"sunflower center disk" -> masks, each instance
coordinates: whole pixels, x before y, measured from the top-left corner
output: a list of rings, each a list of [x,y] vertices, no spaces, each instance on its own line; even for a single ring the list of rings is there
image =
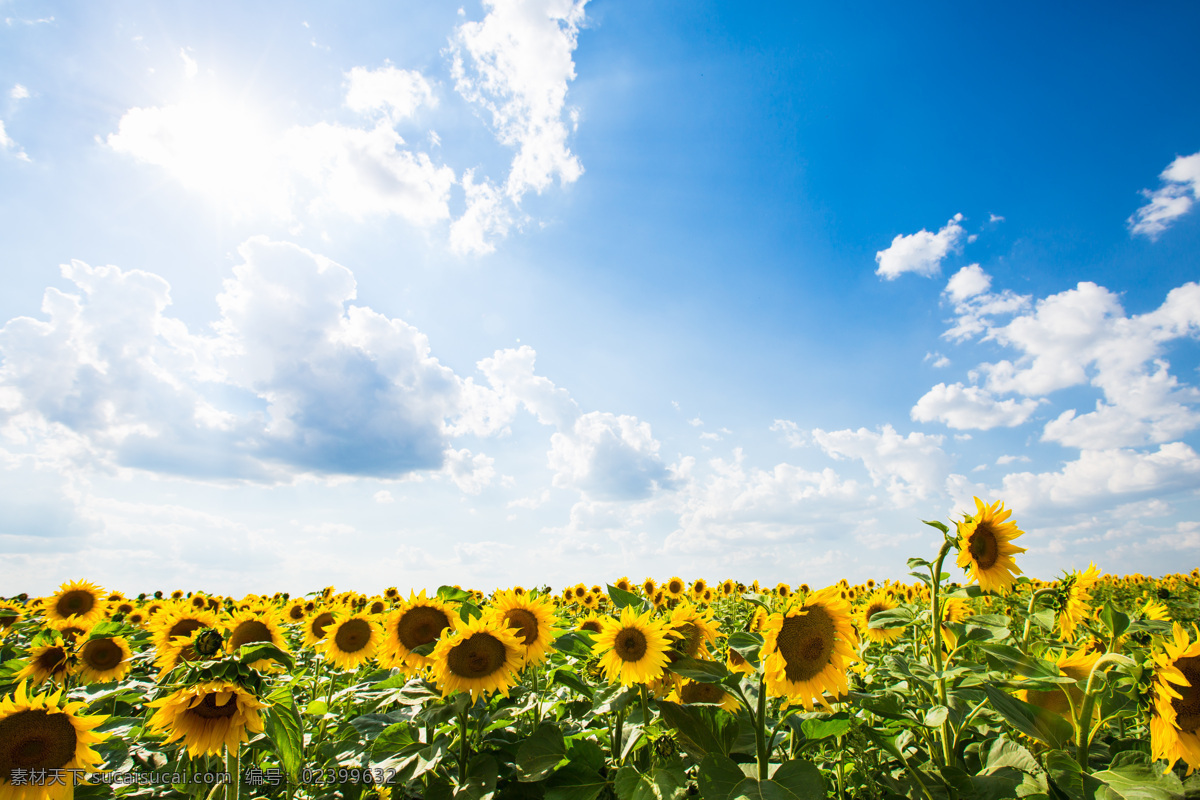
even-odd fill
[[[367,645],[370,639],[370,626],[367,621],[360,619],[352,619],[339,626],[334,638],[336,646],[343,652],[350,653],[357,652]]]
[[[110,639],[96,639],[85,643],[81,653],[81,658],[88,667],[94,670],[102,671],[112,669],[120,664],[122,656],[121,648]]]
[[[505,615],[505,621],[508,627],[519,629],[522,644],[528,646],[536,642],[538,635],[538,624],[536,616],[528,610],[519,608],[509,610]]]
[[[86,614],[95,606],[96,598],[89,592],[81,590],[75,590],[64,593],[55,606],[57,612],[64,617],[76,614]]]
[[[475,633],[466,641],[452,648],[448,654],[447,661],[450,672],[458,677],[469,678],[479,678],[487,676],[499,670],[506,662],[507,653],[503,643],[488,633]]]
[[[30,769],[61,769],[74,758],[77,742],[76,731],[66,714],[47,714],[44,709],[32,709],[19,712],[0,721],[0,774],[0,780],[9,781],[13,768]]]
[[[835,630],[833,622],[826,611],[819,607],[808,608],[806,615],[786,616],[777,638],[778,649],[785,659],[785,677],[792,682],[801,682],[809,680],[821,673],[829,664],[835,643]]]
[[[1194,732],[1200,729],[1200,657],[1193,656],[1179,659],[1173,665],[1182,672],[1191,685],[1186,687],[1171,684],[1182,697],[1172,700],[1172,704],[1177,716],[1176,724],[1179,729],[1186,732]]]
[[[409,650],[437,640],[442,630],[450,626],[449,620],[444,613],[437,609],[430,607],[415,607],[404,613],[397,624],[397,632],[400,642]]]
[[[648,649],[648,644],[644,634],[639,630],[631,628],[625,628],[616,635],[614,643],[614,650],[622,660],[630,662],[640,661],[645,655]]]
[[[329,612],[324,612],[314,619],[311,626],[311,630],[314,635],[319,638],[323,638],[326,628],[333,622],[333,614]]]
[[[61,647],[51,647],[45,651],[38,657],[37,662],[38,667],[43,670],[48,672],[53,673],[65,667],[67,660],[66,651]]]
[[[602,628],[598,621],[594,620],[585,620],[580,626],[581,630],[584,630],[596,633],[601,632]]]
[[[235,694],[231,694],[224,705],[217,705],[217,694],[207,694],[200,704],[188,710],[188,714],[193,714],[204,719],[222,719],[231,717],[237,712],[237,702]]]
[[[996,562],[999,556],[998,543],[995,533],[987,525],[979,525],[969,540],[969,550],[973,558],[981,569],[985,570],[991,568]]]
[[[684,704],[699,703],[720,703],[724,697],[724,691],[715,685],[704,683],[689,683],[684,686],[680,693],[680,697]]]
[[[193,619],[183,619],[173,625],[168,632],[168,638],[185,638],[194,632],[206,626],[201,621]]]
[[[262,622],[258,620],[248,620],[239,624],[231,635],[230,640],[231,647],[236,650],[245,644],[260,642],[272,642],[272,637],[269,628]]]

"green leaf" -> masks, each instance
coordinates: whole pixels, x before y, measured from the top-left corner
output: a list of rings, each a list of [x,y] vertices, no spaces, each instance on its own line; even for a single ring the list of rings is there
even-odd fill
[[[326,702],[322,700],[313,700],[306,705],[304,713],[313,716],[322,716],[328,712],[328,706]]]
[[[939,530],[944,534],[949,534],[949,528],[943,523],[939,521],[930,521],[922,520],[923,523],[931,527],[933,527]]]
[[[629,706],[631,702],[639,696],[638,691],[632,687],[627,687],[620,684],[610,685],[601,688],[594,693],[593,711],[598,714],[613,711],[620,711]]]
[[[1035,758],[1025,747],[1004,737],[1000,737],[994,741],[988,752],[984,772],[989,774],[1005,768],[1013,768],[1028,774],[1035,774],[1039,772],[1040,768]]]
[[[587,632],[573,631],[568,631],[557,637],[553,643],[554,649],[580,659],[589,659],[593,656],[591,638]]]
[[[595,800],[608,783],[595,769],[573,760],[552,774],[546,784],[545,800]]]
[[[538,781],[553,772],[566,757],[566,745],[561,730],[555,724],[541,724],[520,746],[517,753],[516,765],[520,781],[525,782]]]
[[[1060,716],[1018,699],[997,688],[983,683],[980,688],[987,694],[990,705],[995,710],[1020,732],[1037,739],[1053,748],[1060,748],[1073,737],[1072,725]]]
[[[807,740],[817,740],[844,735],[853,726],[847,713],[840,712],[828,718],[809,718],[802,721],[800,727],[802,732]]]
[[[1112,637],[1118,637],[1124,633],[1128,629],[1130,622],[1130,617],[1113,606],[1111,602],[1107,602],[1101,610],[1099,617],[1101,621],[1109,631]]]
[[[475,604],[466,600],[460,602],[458,611],[461,620],[466,623],[470,622],[472,618],[478,618],[482,617],[482,610]]]
[[[902,605],[895,608],[876,612],[871,615],[868,627],[874,629],[892,629],[905,627],[915,620],[916,614],[913,608],[907,605]]]
[[[719,662],[696,659],[688,657],[679,657],[672,663],[668,664],[668,669],[677,674],[701,683],[717,683],[728,677],[729,673],[725,666]]]
[[[800,800],[824,800],[827,795],[825,782],[818,769],[814,764],[803,760],[793,760],[782,763],[771,777],[771,782],[780,786],[788,792],[790,797],[794,797]]]
[[[1026,654],[1014,646],[997,643],[983,643],[978,646],[988,656],[990,661],[998,662],[999,667],[1025,677],[1046,678],[1059,678],[1061,674],[1056,665],[1052,663]]]
[[[763,594],[753,593],[746,593],[740,596],[744,600],[760,607],[770,612],[771,610],[769,603],[769,596]]]
[[[737,739],[739,724],[738,718],[720,708],[685,706],[661,699],[658,703],[662,719],[676,734],[676,740],[680,748],[697,759],[701,759],[710,752],[728,755]]]
[[[875,694],[850,691],[849,695],[850,699],[863,709],[886,719],[901,720],[908,720],[912,719],[897,696],[893,694]]]
[[[917,557],[913,557],[908,559],[906,563],[908,570],[916,570],[923,567],[926,568],[930,568],[934,565],[925,559]]]
[[[678,800],[686,795],[687,779],[681,767],[674,766],[666,767],[660,766],[652,768],[649,773],[641,773],[633,766],[625,765],[618,770],[615,781],[615,789],[619,800]]]
[[[262,659],[273,660],[291,670],[293,663],[291,656],[286,653],[273,643],[267,642],[257,642],[240,646],[238,660],[240,664],[249,665]]]
[[[557,669],[552,676],[552,682],[566,686],[581,694],[589,700],[594,700],[594,689],[586,684],[575,672],[565,669]]]
[[[708,753],[699,766],[698,779],[700,796],[706,800],[728,800],[734,790],[746,777],[736,762],[726,756],[716,753]]]
[[[300,770],[303,765],[303,726],[289,686],[281,686],[273,691],[267,698],[272,704],[264,714],[264,730],[272,748],[280,760],[280,764],[291,782],[297,782]]]
[[[1181,800],[1186,796],[1183,784],[1173,772],[1163,773],[1153,762],[1148,754],[1135,751],[1124,751],[1117,755],[1108,769],[1094,773],[1095,778],[1104,782],[1107,786],[1096,795],[1105,800]]]
[[[948,717],[949,710],[946,706],[940,705],[935,705],[926,712],[923,721],[924,726],[932,728],[939,727]]]
[[[631,606],[639,610],[639,613],[644,613],[652,608],[652,605],[648,599],[632,592],[627,591],[611,585],[607,585],[608,594],[616,609],[622,609],[628,606]]]
[[[467,780],[457,788],[453,795],[454,800],[489,800],[494,796],[498,775],[498,765],[495,757],[489,754],[480,754],[472,758],[468,763]]]
[[[761,634],[752,632],[739,631],[730,634],[727,641],[730,648],[736,651],[747,661],[752,664],[760,661],[760,653],[764,640]]]
[[[382,730],[375,739],[371,747],[371,761],[380,762],[410,748],[415,744],[420,744],[412,735],[411,723],[406,722],[396,722]]]
[[[1090,800],[1097,796],[1097,790],[1105,786],[1102,782],[1083,771],[1075,759],[1063,751],[1056,749],[1049,752],[1045,757],[1046,769],[1057,788],[1071,800]]]
[[[455,586],[443,585],[438,588],[437,593],[437,597],[445,602],[458,603],[468,600],[472,597],[467,591]]]

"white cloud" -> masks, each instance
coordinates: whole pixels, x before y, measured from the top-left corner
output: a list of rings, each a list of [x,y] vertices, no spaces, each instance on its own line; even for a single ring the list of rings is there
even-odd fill
[[[184,64],[184,73],[186,78],[190,79],[195,77],[198,73],[198,65],[196,61],[189,53],[189,48],[180,48],[179,55]]]
[[[694,427],[698,427],[703,426],[704,423],[702,419],[698,417],[688,420],[688,424]]]
[[[523,508],[531,510],[537,509],[546,503],[550,498],[550,493],[549,489],[543,489],[538,494],[509,501],[506,505],[507,508]]]
[[[1191,155],[1176,157],[1159,176],[1164,185],[1156,191],[1145,190],[1141,192],[1150,201],[1137,210],[1127,221],[1132,233],[1156,238],[1179,217],[1188,212],[1200,196],[1200,152]]]
[[[10,97],[15,100],[19,100],[29,98],[30,94],[27,88],[23,85],[18,83],[13,86],[10,92]]]
[[[863,461],[875,486],[885,486],[892,501],[895,505],[906,506],[918,499],[926,499],[941,491],[945,483],[949,465],[949,456],[940,448],[944,437],[913,431],[906,437],[899,435],[891,425],[884,425],[877,433],[866,429],[829,431],[813,429],[812,438],[827,454],[836,459],[848,458]]]
[[[450,225],[449,240],[451,248],[456,253],[481,255],[495,251],[494,239],[505,237],[513,223],[511,211],[499,189],[487,179],[476,183],[473,168],[464,172],[461,182],[466,200],[466,208],[463,214]]]
[[[479,495],[484,486],[490,485],[495,476],[494,459],[483,454],[473,454],[467,449],[457,450],[449,449],[445,452],[446,460],[443,470],[460,490],[468,494]]]
[[[383,112],[393,125],[414,115],[423,106],[436,106],[436,99],[432,87],[424,76],[416,71],[398,69],[389,64],[373,71],[363,67],[355,67],[347,74],[348,86],[345,103],[348,108],[359,113]]]
[[[517,149],[508,174],[506,193],[517,202],[530,188],[540,193],[556,175],[562,184],[574,182],[583,173],[582,165],[567,146],[568,131],[564,118],[572,115],[565,107],[568,84],[576,76],[572,55],[576,47],[579,27],[583,23],[585,0],[483,0],[487,14],[482,21],[463,22],[456,30],[452,42],[456,90],[489,113],[499,142]]]
[[[932,361],[931,366],[936,369],[940,369],[950,366],[951,362],[949,358],[942,354],[937,352],[927,352],[922,361]]]
[[[969,298],[987,292],[991,284],[991,277],[977,263],[963,267],[949,279],[945,291],[954,303],[961,303]]]
[[[794,421],[779,419],[775,419],[769,429],[780,433],[789,447],[797,448],[805,446],[806,442],[806,438],[804,433]]]
[[[395,498],[389,490],[379,490],[373,496],[374,502],[381,504],[391,504],[395,502]]]
[[[958,250],[965,231],[959,224],[963,219],[962,213],[956,215],[935,234],[923,229],[912,235],[897,235],[888,249],[876,252],[876,260],[879,266],[875,273],[888,280],[893,280],[906,272],[914,272],[923,276],[930,277],[940,272],[941,261],[951,252]]]
[[[1002,455],[997,458],[995,463],[998,465],[1005,465],[1017,462],[1029,462],[1030,458],[1025,455],[1013,456],[1015,455]]]
[[[554,426],[560,430],[571,429],[580,415],[580,409],[568,392],[543,376],[535,375],[536,352],[526,344],[519,348],[498,350],[492,356],[478,361],[476,366],[487,378],[498,406],[491,427],[507,424],[512,418],[519,404],[536,416],[541,424]]]
[[[1014,427],[1025,422],[1038,406],[1037,400],[997,400],[984,389],[959,382],[950,385],[940,383],[931,388],[909,412],[914,421],[927,422],[938,420],[955,430],[972,429],[987,430],[997,427]]]
[[[569,430],[556,432],[551,438],[551,448],[548,454],[549,467],[555,471],[553,483],[556,487],[579,489],[592,498],[605,500],[618,499],[633,500],[647,498],[658,489],[675,487],[668,469],[659,456],[660,443],[653,437],[649,423],[641,422],[634,416],[613,414],[608,412],[590,412],[580,416]]]
[[[14,156],[20,160],[28,162],[30,158],[19,144],[9,137],[2,120],[0,120],[0,149],[13,152]]]
[[[1005,217],[991,213],[989,213],[989,223],[996,223],[1005,221]]]

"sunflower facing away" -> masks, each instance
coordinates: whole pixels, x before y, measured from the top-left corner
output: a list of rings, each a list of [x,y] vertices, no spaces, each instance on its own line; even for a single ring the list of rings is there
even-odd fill
[[[103,759],[91,747],[107,737],[93,730],[108,718],[104,715],[85,716],[78,713],[85,703],[78,702],[59,705],[63,692],[34,696],[29,694],[26,683],[22,680],[13,694],[0,702],[0,796],[6,800],[68,800],[75,794],[71,772],[61,784],[36,785],[31,782],[13,785],[13,770],[24,770],[27,777],[31,770],[79,770],[94,771],[100,768]]]
[[[326,637],[318,647],[330,662],[344,670],[351,671],[375,655],[383,640],[383,633],[379,623],[364,613],[350,613],[347,609],[336,613],[326,632]]]
[[[668,663],[668,655],[673,635],[665,622],[652,619],[649,611],[638,617],[631,606],[625,606],[619,620],[603,619],[603,630],[594,638],[593,653],[600,657],[599,665],[604,671],[610,683],[617,682],[627,686],[655,681],[662,676]]]
[[[267,706],[237,684],[227,681],[212,681],[183,688],[159,700],[148,703],[147,707],[156,709],[149,723],[152,728],[166,733],[166,745],[181,740],[192,758],[202,755],[220,755],[224,746],[234,751],[254,733],[262,732],[265,727],[259,711]]]
[[[46,601],[45,613],[48,623],[67,622],[88,629],[104,618],[107,606],[104,598],[105,590],[87,581],[70,581],[61,585],[56,593]]]
[[[1090,563],[1088,569],[1082,572],[1074,571],[1069,578],[1070,584],[1058,620],[1060,632],[1058,637],[1063,641],[1069,642],[1074,640],[1075,630],[1081,621],[1091,610],[1090,590],[1100,578],[1100,570],[1094,563]]]
[[[518,673],[522,666],[523,646],[514,630],[502,625],[494,618],[481,617],[459,625],[454,633],[441,638],[431,655],[434,680],[445,698],[460,691],[469,691],[473,701],[482,693],[497,691],[507,697],[509,688],[516,682]]]
[[[439,597],[427,598],[423,589],[419,595],[411,592],[408,600],[403,602],[400,608],[390,613],[384,621],[384,642],[383,649],[385,665],[412,670],[419,670],[432,664],[430,657],[413,652],[416,648],[437,642],[445,630],[452,627],[453,612]]]
[[[1152,757],[1167,761],[1169,772],[1180,758],[1186,762],[1188,776],[1200,763],[1200,641],[1190,642],[1187,630],[1177,621],[1173,626],[1173,640],[1164,641],[1163,651],[1153,656],[1157,666],[1154,677],[1150,723]]]
[[[552,604],[545,598],[530,599],[527,595],[521,597],[510,590],[497,595],[493,601],[492,614],[507,627],[514,631],[523,648],[523,660],[526,665],[535,665],[544,660],[553,638],[554,626],[557,622]]]
[[[841,598],[839,589],[835,586],[813,593],[802,599],[794,599],[780,612],[769,615],[764,630],[764,671],[767,690],[770,694],[787,698],[787,702],[798,701],[810,712],[815,701],[826,707],[829,703],[822,694],[827,691],[836,698],[848,690],[846,671],[856,655],[857,637],[852,626],[848,601]]]
[[[1022,572],[1013,559],[1014,554],[1026,552],[1025,548],[1012,544],[1012,540],[1022,535],[1015,522],[1008,521],[1012,511],[1003,509],[1003,503],[999,501],[987,506],[979,498],[974,497],[978,512],[973,516],[967,515],[957,524],[959,553],[957,561],[959,567],[971,570],[970,582],[977,582],[984,591],[1004,592],[1015,583],[1016,577]]]

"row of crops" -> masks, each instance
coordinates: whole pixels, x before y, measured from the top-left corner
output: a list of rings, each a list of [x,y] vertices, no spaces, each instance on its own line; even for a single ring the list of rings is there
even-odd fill
[[[1103,574],[1094,565],[1047,582],[1020,576],[1020,530],[1000,503],[978,503],[952,529],[934,521],[945,542],[931,560],[909,559],[910,581],[828,586],[620,578],[603,586],[507,588],[489,594],[447,585],[431,595],[390,588],[376,597],[327,589],[301,597],[252,595],[239,599],[182,590],[127,596],[78,579],[49,597],[11,597],[0,606],[0,800],[120,797],[257,798],[545,798],[549,800],[904,798],[1180,798],[1200,795],[1200,660],[1200,570],[1157,578]]]

